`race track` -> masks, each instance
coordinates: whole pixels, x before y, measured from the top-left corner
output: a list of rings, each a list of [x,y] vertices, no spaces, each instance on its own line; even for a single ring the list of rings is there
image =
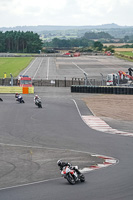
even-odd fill
[[[0,200],[63,200],[81,200],[86,200],[90,199],[95,200],[133,200],[133,172],[132,168],[133,162],[132,156],[133,148],[133,137],[127,137],[120,135],[105,133],[91,129],[84,122],[80,116],[87,116],[92,115],[91,111],[88,109],[81,99],[81,94],[71,94],[67,88],[51,88],[47,89],[45,88],[35,88],[35,93],[39,94],[42,100],[43,108],[39,110],[34,104],[32,94],[28,95],[24,95],[25,104],[20,104],[15,101],[14,95],[1,95],[4,101],[0,103],[0,173]],[[116,72],[120,67],[126,70],[133,64],[113,57],[88,57],[84,59],[82,58],[64,58],[43,58],[37,58],[20,74],[24,73],[36,78],[52,79],[52,77],[65,77],[69,78],[75,76],[81,76],[85,70],[91,77],[96,69],[96,77],[100,77],[99,73],[103,70],[104,75],[111,72],[112,68]],[[85,174],[86,182],[77,184],[73,186],[67,183],[67,181],[61,177],[56,161],[61,158],[78,165],[83,168],[93,164],[102,163],[102,159],[92,157],[91,154],[97,154],[115,158],[118,162],[114,165],[107,167],[91,171]],[[88,65],[92,66],[93,63],[95,67],[90,69]],[[93,58],[97,62],[92,62]],[[89,65],[89,59],[92,60]],[[75,100],[76,104],[72,101]]]
[[[113,135],[92,130],[83,122],[73,101],[69,98],[59,97],[50,98],[45,96],[45,94],[41,96],[43,104],[43,109],[36,108],[33,102],[33,96],[24,96],[26,104],[19,104],[14,100],[14,96],[3,96],[4,100],[0,105],[0,121],[1,125],[0,129],[1,137],[1,162],[7,162],[8,164],[3,173],[1,164],[1,170],[3,174],[0,179],[4,181],[8,186],[0,190],[0,200],[25,200],[30,199],[37,200],[66,199],[77,199],[112,200],[116,199],[125,200],[132,200],[133,194],[132,185],[132,173],[133,175],[132,166],[133,162],[132,157],[133,146],[132,144],[133,138],[116,135]],[[82,184],[77,184],[74,186],[69,185],[60,175],[56,162],[60,158],[64,158],[80,165],[83,162],[85,166],[88,162],[84,156],[84,152],[89,152],[113,157],[119,160],[119,163],[115,165],[90,172],[86,174],[86,182]],[[78,107],[82,115],[90,113],[82,102],[77,99],[76,100]],[[84,160],[81,158],[81,154],[73,155],[63,150],[74,150],[83,153]],[[36,179],[36,182],[41,181],[40,183],[30,184],[27,182],[35,182]],[[13,185],[23,185],[9,188],[11,187],[7,183]],[[14,170],[11,166],[11,163],[15,163]],[[8,173],[3,176],[7,169]],[[38,181],[36,178],[37,174],[39,177]],[[17,180],[22,181],[18,184]],[[24,180],[27,185],[24,186]],[[10,158],[6,157],[10,154]],[[3,144],[8,144],[8,146]]]

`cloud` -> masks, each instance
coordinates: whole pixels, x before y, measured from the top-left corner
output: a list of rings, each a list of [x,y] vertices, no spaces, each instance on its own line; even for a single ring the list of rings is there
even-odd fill
[[[81,8],[81,12],[84,13],[89,14],[91,16],[104,16],[112,11],[115,7],[117,3],[116,2],[118,1],[108,0],[94,0],[96,1],[92,0],[85,0],[83,1],[77,0],[77,2],[80,8]]]
[[[132,13],[133,7],[132,0],[55,0],[21,0],[23,1],[17,0],[0,0],[0,18],[4,20],[0,20],[0,26],[11,26],[34,25],[89,25],[95,25],[107,23],[117,23],[121,25],[123,24],[132,25]]]
[[[24,1],[17,0],[13,0],[13,2],[11,12],[16,15],[20,15],[25,14],[25,15],[29,14],[33,15],[33,16],[37,14],[40,15],[43,13],[45,14],[45,12],[57,12],[59,10],[64,8],[66,4],[67,0],[58,0],[54,1],[57,3],[53,3],[53,0],[23,0]]]

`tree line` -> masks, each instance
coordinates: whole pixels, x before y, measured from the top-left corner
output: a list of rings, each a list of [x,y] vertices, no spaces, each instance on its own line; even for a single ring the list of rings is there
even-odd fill
[[[35,53],[40,52],[38,51],[42,49],[42,41],[40,39],[38,34],[31,31],[24,32],[16,31],[7,31],[5,32],[0,32],[0,52],[20,53]]]
[[[101,31],[103,32],[96,32],[98,33],[92,32],[87,32],[84,34],[84,38],[89,39],[111,39],[115,38],[108,33]]]
[[[93,49],[100,50],[98,51],[102,50],[103,46],[101,42],[99,41],[95,41],[95,39],[101,39],[103,38],[110,39],[114,38],[109,34],[104,32],[93,33],[95,32],[86,32],[83,37],[78,38],[74,39],[73,38],[69,39],[63,39],[55,38],[50,41],[45,41],[44,43],[44,47],[51,47],[55,48],[70,47],[68,48],[77,47],[81,47],[83,48],[87,47]]]
[[[48,42],[44,42],[44,47],[46,47],[46,49],[50,47],[51,48],[61,48],[66,47],[70,48],[75,47],[80,47],[80,51],[81,50],[85,48],[87,48],[87,51],[94,50],[101,51],[103,47],[103,44],[101,42],[97,41],[89,40],[84,38],[74,39],[70,39],[68,40],[55,38],[53,39],[51,40],[53,41]]]

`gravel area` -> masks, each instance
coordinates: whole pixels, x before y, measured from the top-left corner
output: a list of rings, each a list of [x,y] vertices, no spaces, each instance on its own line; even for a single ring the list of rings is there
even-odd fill
[[[106,94],[101,94],[99,95],[93,95],[86,97],[82,98],[85,102],[88,107],[93,113],[94,115],[99,117],[101,118],[108,123],[111,127],[122,131],[133,132],[133,114],[132,110],[133,104],[133,96],[129,95],[116,95],[110,94],[104,95]]]
[[[93,111],[96,116],[103,117],[107,117],[112,118],[118,120],[133,121],[133,114],[132,110],[133,104],[133,96],[129,95],[94,95],[86,98],[83,98],[89,108]]]

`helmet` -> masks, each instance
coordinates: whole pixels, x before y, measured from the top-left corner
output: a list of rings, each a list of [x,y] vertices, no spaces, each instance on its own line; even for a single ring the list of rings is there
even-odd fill
[[[58,160],[57,163],[58,166],[61,166],[62,165],[62,161],[60,160]]]
[[[19,95],[19,93],[17,93],[16,92],[15,97],[18,97]]]
[[[35,98],[38,98],[38,95],[35,95]]]

